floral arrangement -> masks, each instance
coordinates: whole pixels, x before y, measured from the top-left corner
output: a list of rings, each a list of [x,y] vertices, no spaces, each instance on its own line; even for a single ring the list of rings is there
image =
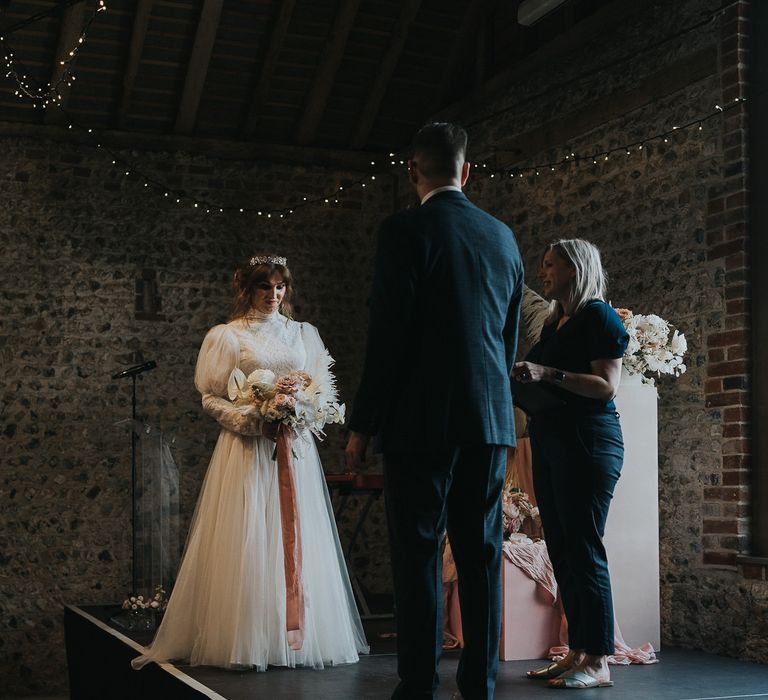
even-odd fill
[[[675,329],[665,320],[654,314],[647,315],[635,314],[629,309],[615,308],[629,335],[629,342],[623,358],[622,366],[629,375],[641,375],[643,383],[654,385],[654,379],[645,373],[665,374],[679,376],[686,371],[686,366],[683,362],[683,356],[687,350],[687,342],[684,335]]]
[[[124,600],[121,607],[125,610],[140,611],[142,610],[147,611],[164,612],[168,604],[168,600],[166,596],[166,591],[160,586],[156,586],[154,595],[146,598],[142,595],[134,595],[130,596]]]
[[[326,424],[343,423],[345,419],[345,405],[339,403],[334,377],[330,371],[332,360],[328,355],[328,362],[320,365],[326,367],[313,377],[303,371],[295,371],[279,378],[272,370],[258,369],[246,376],[238,367],[233,370],[228,381],[228,396],[235,405],[247,411],[258,411],[266,422],[285,424],[295,430],[306,428],[319,438],[324,437],[323,429]]]
[[[528,494],[516,487],[510,487],[505,489],[502,495],[503,527],[503,536],[505,540],[518,543],[532,543],[531,537],[540,537],[541,520],[538,507],[531,504]]]

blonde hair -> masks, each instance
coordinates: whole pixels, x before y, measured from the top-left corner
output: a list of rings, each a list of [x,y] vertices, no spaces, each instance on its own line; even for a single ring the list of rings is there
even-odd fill
[[[599,250],[594,244],[582,239],[560,239],[547,245],[545,252],[552,251],[574,268],[575,274],[572,283],[568,301],[572,314],[577,314],[590,300],[597,299],[605,301],[607,286],[607,274],[603,267]],[[560,303],[553,299],[551,304],[547,323],[557,320],[563,315],[564,311]]]
[[[253,308],[253,297],[255,291],[261,283],[270,281],[274,273],[278,273],[285,284],[286,291],[278,311],[289,319],[293,319],[293,308],[291,303],[294,289],[292,276],[287,266],[272,262],[267,262],[253,265],[249,260],[235,270],[232,287],[234,296],[230,320],[246,317]]]

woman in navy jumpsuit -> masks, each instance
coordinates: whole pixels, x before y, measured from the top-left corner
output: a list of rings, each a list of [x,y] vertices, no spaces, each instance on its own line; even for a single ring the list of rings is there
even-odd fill
[[[554,242],[546,249],[539,274],[545,297],[552,301],[551,312],[538,341],[524,361],[516,364],[512,375],[522,383],[542,382],[558,400],[556,407],[541,411],[530,419],[529,428],[532,450],[534,486],[544,529],[544,536],[567,617],[570,653],[562,660],[528,673],[529,678],[547,678],[554,688],[580,688],[612,685],[606,659],[614,652],[614,626],[610,579],[603,538],[610,501],[622,467],[624,449],[618,415],[613,401],[620,378],[622,358],[629,338],[617,313],[604,301],[606,278],[597,248],[584,240],[573,239]]]

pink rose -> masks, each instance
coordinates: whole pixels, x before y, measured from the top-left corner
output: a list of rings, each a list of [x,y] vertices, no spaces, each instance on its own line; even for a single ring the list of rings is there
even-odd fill
[[[311,381],[311,377],[307,373],[299,371],[294,371],[285,376],[280,378],[276,383],[276,389],[278,393],[289,394],[294,394],[299,390],[308,386]]]
[[[292,396],[284,393],[278,393],[274,398],[274,405],[279,409],[293,409],[296,403],[296,399]]]

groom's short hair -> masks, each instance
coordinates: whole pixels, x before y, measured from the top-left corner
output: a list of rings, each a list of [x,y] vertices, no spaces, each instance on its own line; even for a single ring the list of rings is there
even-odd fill
[[[466,158],[467,138],[467,133],[463,127],[448,122],[435,122],[426,124],[416,134],[413,140],[412,159],[418,163],[419,169],[427,178],[451,178],[459,176],[461,165]]]

